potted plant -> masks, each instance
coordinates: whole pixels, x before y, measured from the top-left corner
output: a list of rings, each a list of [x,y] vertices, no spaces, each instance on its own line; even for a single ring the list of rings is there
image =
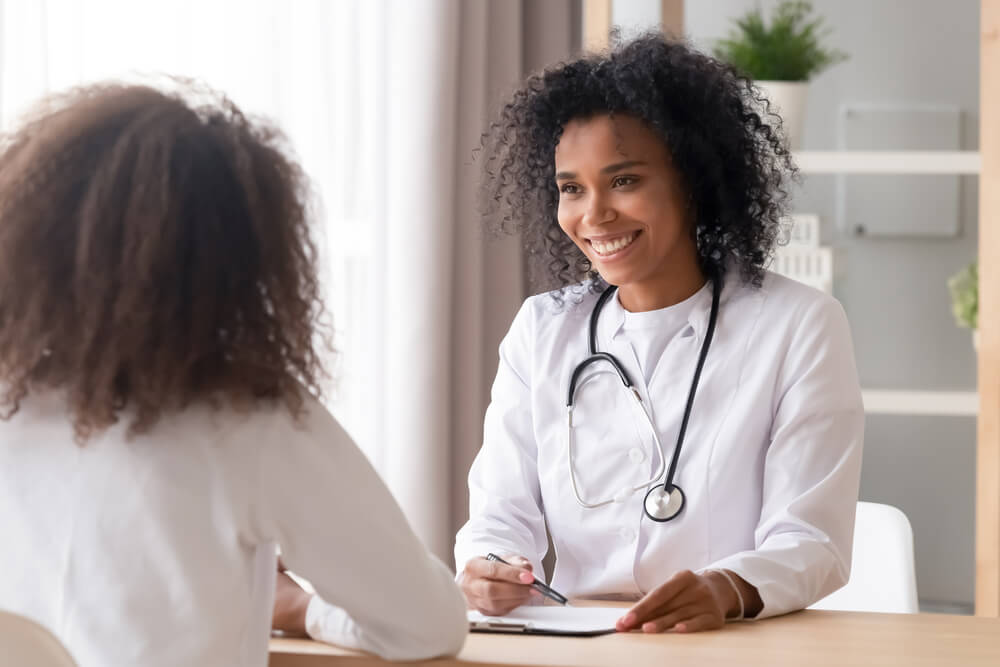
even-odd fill
[[[733,21],[734,26],[727,38],[719,41],[714,51],[716,57],[730,63],[752,80],[771,104],[771,110],[781,116],[784,130],[790,148],[796,149],[800,147],[808,80],[833,65],[847,59],[847,55],[840,51],[825,48],[820,42],[830,32],[823,29],[823,19],[810,17],[813,10],[811,3],[803,0],[784,0],[775,7],[769,24],[758,7]]]
[[[949,278],[947,282],[952,302],[952,310],[957,326],[971,329],[974,349],[978,349],[978,265],[976,261],[971,264]]]

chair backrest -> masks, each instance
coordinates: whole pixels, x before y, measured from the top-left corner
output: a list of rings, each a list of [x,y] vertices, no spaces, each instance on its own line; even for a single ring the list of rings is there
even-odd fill
[[[848,584],[810,607],[816,609],[902,613],[919,613],[916,583],[912,529],[906,515],[898,508],[888,505],[858,501],[852,556],[852,569]]]
[[[74,660],[56,637],[41,625],[25,617],[10,612],[0,611],[0,665],[22,665],[34,667],[76,667]]]

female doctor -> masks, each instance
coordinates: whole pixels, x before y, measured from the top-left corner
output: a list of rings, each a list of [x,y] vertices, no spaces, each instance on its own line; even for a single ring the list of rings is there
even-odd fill
[[[551,586],[567,596],[637,601],[618,621],[618,630],[695,631],[720,627],[727,619],[760,618],[801,609],[845,584],[849,574],[863,435],[863,411],[848,324],[840,304],[829,296],[766,270],[786,202],[785,181],[793,166],[772,115],[760,116],[756,89],[732,69],[683,45],[651,33],[603,54],[561,64],[528,79],[506,104],[484,139],[486,216],[495,226],[523,231],[532,247],[543,250],[557,290],[527,299],[500,347],[500,361],[485,422],[484,444],[469,473],[470,519],[457,536],[456,561],[468,605],[488,614],[502,614],[538,596],[530,585],[552,538],[557,559]],[[484,558],[499,553],[508,564]]]

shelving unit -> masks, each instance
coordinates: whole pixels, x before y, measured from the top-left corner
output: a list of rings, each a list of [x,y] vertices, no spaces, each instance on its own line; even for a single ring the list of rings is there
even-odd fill
[[[857,151],[834,150],[830,151],[796,151],[793,158],[803,174],[961,174],[978,175],[981,169],[981,157],[978,151]],[[926,416],[976,417],[979,412],[979,397],[976,391],[932,391],[865,389],[862,394],[867,414]]]
[[[802,173],[811,174],[825,173],[884,174],[980,174],[982,160],[979,151],[798,151],[793,154],[794,160]]]
[[[929,416],[976,417],[979,411],[979,397],[976,391],[927,391],[864,389],[862,393],[865,411],[869,414]]]

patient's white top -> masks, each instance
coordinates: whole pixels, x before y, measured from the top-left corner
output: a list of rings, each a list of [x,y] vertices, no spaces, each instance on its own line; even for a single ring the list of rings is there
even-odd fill
[[[459,650],[466,634],[465,604],[449,570],[425,550],[379,477],[345,432],[323,407],[309,398],[299,422],[279,406],[244,413],[201,406],[161,419],[150,433],[127,439],[128,418],[81,446],[76,444],[63,400],[53,394],[28,398],[10,421],[0,421],[0,607],[38,620],[63,642],[80,666],[266,665],[276,566],[275,545],[280,545],[286,566],[307,578],[330,605],[312,605],[310,631],[323,639],[397,659],[417,659]]]

